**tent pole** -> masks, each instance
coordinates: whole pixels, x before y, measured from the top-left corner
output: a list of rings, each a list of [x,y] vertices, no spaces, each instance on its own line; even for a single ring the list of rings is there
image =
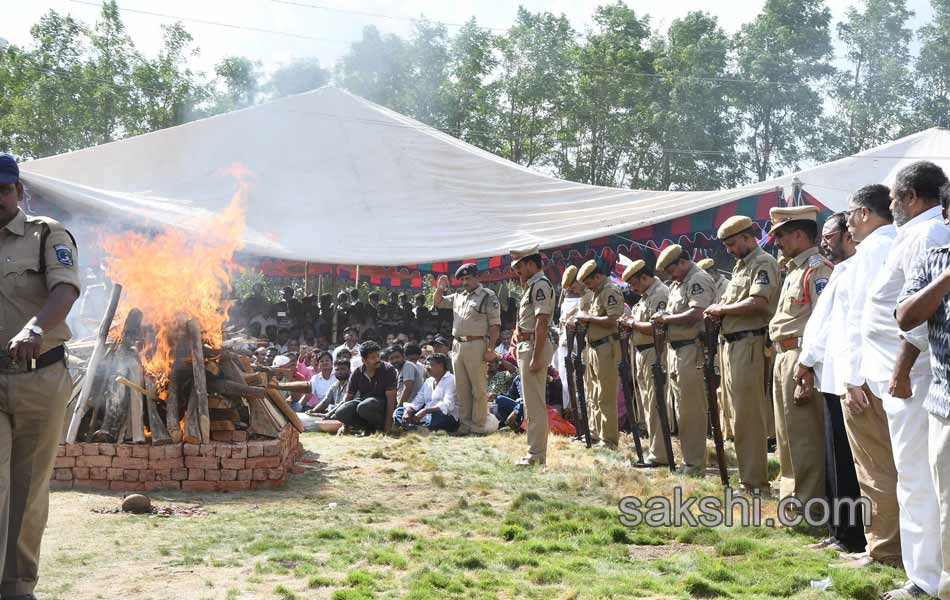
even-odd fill
[[[310,280],[309,276],[310,262],[306,260],[305,265],[305,271],[304,292],[305,296],[310,296]]]

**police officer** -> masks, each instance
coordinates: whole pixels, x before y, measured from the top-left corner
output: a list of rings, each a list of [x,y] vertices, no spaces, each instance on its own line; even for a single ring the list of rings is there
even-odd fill
[[[545,464],[547,447],[548,425],[546,402],[546,383],[547,367],[553,358],[554,348],[548,334],[548,327],[555,308],[554,286],[542,270],[542,260],[539,247],[535,246],[526,250],[511,250],[512,266],[518,275],[524,290],[519,307],[517,322],[512,338],[517,347],[518,368],[522,379],[522,389],[527,421],[528,454],[515,464],[521,466]]]
[[[577,266],[570,265],[565,268],[561,281],[562,291],[559,308],[559,343],[554,361],[562,382],[562,395],[563,405],[566,410],[573,410],[567,383],[567,374],[566,361],[570,360],[567,345],[567,324],[575,313],[581,310],[581,303],[585,301],[585,306],[589,306],[589,298],[590,292],[583,283],[577,280]]]
[[[666,272],[672,280],[668,313],[659,312],[652,320],[658,324],[668,326],[670,386],[678,401],[678,418],[680,442],[686,471],[691,474],[700,475],[704,472],[706,461],[706,446],[707,416],[704,382],[700,368],[703,357],[699,336],[702,328],[703,311],[713,303],[714,285],[711,277],[691,261],[679,245],[673,244],[662,251],[657,261],[657,269]]]
[[[769,321],[775,313],[780,290],[779,271],[776,259],[762,250],[754,234],[752,219],[738,215],[729,218],[719,227],[718,236],[729,253],[737,259],[731,280],[720,302],[706,309],[706,314],[721,321],[722,394],[731,408],[730,427],[734,435],[741,486],[745,489],[756,493],[769,491],[767,471],[767,414],[769,402],[765,395],[766,390],[765,347]]]
[[[729,283],[728,279],[722,275],[716,267],[715,262],[712,258],[707,257],[697,262],[697,266],[705,271],[712,277],[715,286],[714,293],[714,302],[719,303]]]
[[[624,303],[622,293],[599,268],[595,260],[588,260],[578,271],[577,277],[594,295],[587,310],[578,312],[573,318],[587,326],[586,341],[589,419],[592,436],[600,447],[617,449],[619,443],[618,400],[617,396],[619,377],[618,365],[621,357],[617,319],[624,315]]]
[[[5,551],[0,595],[5,599],[32,599],[37,581],[41,539],[47,522],[49,482],[72,385],[66,369],[64,343],[72,336],[64,320],[80,292],[76,247],[71,235],[56,221],[43,217],[28,216],[17,206],[24,193],[16,161],[9,154],[0,154],[0,253],[3,263],[3,275],[0,290],[3,309],[0,313],[0,448],[4,463],[0,473],[0,545]]]
[[[771,208],[772,234],[776,244],[787,258],[787,272],[776,311],[769,324],[769,332],[776,352],[773,379],[775,425],[781,474],[780,497],[795,495],[801,502],[824,497],[825,475],[823,399],[815,389],[806,397],[795,399],[795,373],[806,323],[831,274],[833,265],[820,254],[816,244],[818,208],[813,206]]]
[[[625,269],[622,278],[641,298],[632,308],[631,315],[621,320],[623,325],[633,331],[630,338],[631,348],[631,356],[635,356],[635,375],[646,415],[649,440],[648,456],[644,460],[646,466],[653,467],[668,465],[671,458],[667,456],[660,427],[659,410],[664,410],[667,404],[666,398],[657,398],[652,368],[655,363],[655,351],[652,326],[650,319],[655,314],[666,310],[669,298],[669,288],[656,277],[653,269],[642,260],[637,260]]]
[[[444,275],[439,278],[433,298],[433,307],[437,309],[453,309],[452,333],[454,338],[451,354],[459,404],[459,427],[455,434],[485,433],[485,423],[488,413],[487,388],[487,363],[495,359],[494,346],[500,331],[500,304],[494,292],[478,283],[476,264],[467,263],[459,266],[454,277],[461,282],[462,290],[452,294],[446,294],[449,284],[448,278]]]

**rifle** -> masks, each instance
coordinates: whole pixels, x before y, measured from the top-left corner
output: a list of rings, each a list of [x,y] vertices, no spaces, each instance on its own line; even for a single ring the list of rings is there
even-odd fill
[[[719,328],[719,324],[709,317],[705,317],[703,334],[702,338],[703,360],[702,366],[707,402],[708,414],[714,441],[720,477],[723,486],[729,487],[729,480],[722,434],[716,390],[718,386],[717,376],[715,372],[715,366]]]
[[[567,380],[568,393],[572,411],[572,419],[575,430],[575,439],[581,439],[582,433],[579,404],[576,391],[573,356],[574,350],[574,334],[570,332],[566,332],[567,340],[567,355],[565,358],[565,368]]]
[[[656,405],[664,447],[667,453],[670,471],[675,473],[676,469],[675,458],[673,452],[667,409],[666,394],[666,372],[663,362],[666,345],[666,327],[653,322],[653,339],[655,355],[652,371],[655,387]]]
[[[620,344],[621,348],[621,360],[619,364],[619,370],[627,416],[627,422],[634,440],[635,448],[639,465],[644,465],[644,457],[640,439],[638,419],[635,409],[635,402],[633,396],[632,375],[629,346],[629,338],[625,338],[621,336]]]
[[[568,341],[569,347],[576,345],[576,351],[572,355],[573,367],[575,382],[575,391],[580,415],[581,427],[587,448],[591,448],[592,444],[592,440],[589,425],[584,383],[584,366],[582,358],[586,328],[582,324],[576,323],[573,334],[569,333]]]

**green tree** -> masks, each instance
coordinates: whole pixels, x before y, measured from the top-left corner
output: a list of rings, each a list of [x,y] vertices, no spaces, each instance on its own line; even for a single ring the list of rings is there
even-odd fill
[[[916,61],[914,93],[912,100],[913,114],[913,128],[917,130],[935,126],[950,127],[950,0],[931,0],[934,13],[933,20],[918,31],[918,36],[921,43],[920,53]]]
[[[905,0],[863,0],[863,12],[853,7],[848,10],[846,21],[838,24],[839,39],[846,45],[849,68],[839,74],[833,95],[838,107],[834,119],[837,131],[841,131],[841,140],[837,146],[839,155],[848,156],[899,137],[906,124],[909,105],[908,92],[911,88],[910,55],[909,46],[912,34],[905,25],[913,13],[906,8]]]
[[[829,25],[832,14],[822,0],[766,0],[763,10],[751,23],[745,24],[735,38],[736,49],[737,79],[756,82],[735,85],[734,100],[742,125],[741,139],[748,163],[755,178],[759,181],[782,173],[785,168],[794,168],[807,158],[823,159],[825,144],[822,98],[815,88],[834,73],[829,63],[832,53]]]
[[[96,117],[90,120],[90,132],[92,144],[106,143],[136,128],[134,119],[136,96],[133,77],[134,66],[140,59],[122,21],[115,0],[103,2],[100,19],[90,33],[91,55],[86,67],[86,76],[88,83],[87,94],[80,101],[89,104],[89,112]]]
[[[446,25],[421,20],[414,23],[412,33],[406,46],[406,60],[403,67],[406,71],[407,82],[405,98],[406,106],[409,115],[425,123],[441,129],[448,125],[447,115],[449,72],[450,61]]]
[[[225,112],[242,108],[252,105],[256,101],[260,86],[258,70],[259,65],[245,57],[231,56],[223,59],[215,65],[215,72],[223,92],[218,95],[214,112]]]
[[[399,112],[407,112],[406,88],[408,75],[406,43],[398,36],[391,34],[382,35],[376,27],[368,26],[363,29],[361,40],[351,44],[347,53],[342,57],[337,66],[337,78],[341,85],[355,94]]]
[[[499,62],[494,54],[496,40],[487,29],[479,27],[473,17],[462,27],[451,41],[450,52],[449,80],[445,85],[446,128],[452,135],[491,152],[498,151],[499,142],[494,133],[497,117],[498,84],[489,80]]]
[[[321,66],[318,58],[301,58],[279,67],[272,75],[266,87],[271,94],[277,98],[302,93],[322,87],[329,81],[330,73]]]

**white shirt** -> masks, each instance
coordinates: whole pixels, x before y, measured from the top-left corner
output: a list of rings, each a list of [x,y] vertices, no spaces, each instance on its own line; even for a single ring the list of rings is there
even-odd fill
[[[359,356],[358,344],[355,344],[352,348],[345,343],[340,345],[333,350],[333,356],[334,362],[337,358],[337,356],[340,351],[345,349],[350,351],[352,356]]]
[[[816,304],[805,328],[799,364],[815,369],[817,389],[825,393],[840,395],[845,394],[843,361],[847,359],[846,348],[846,319],[848,310],[851,269],[853,256],[836,265],[825,289]]]
[[[864,310],[871,292],[871,285],[887,260],[897,234],[895,226],[888,224],[880,227],[872,232],[858,244],[855,256],[852,261],[849,296],[849,305],[846,323],[846,335],[848,340],[847,355],[842,361],[844,382],[848,385],[859,387],[865,383],[865,378],[862,374],[863,336],[866,332],[863,329]]]
[[[861,373],[866,379],[877,382],[889,382],[896,364],[896,359],[904,338],[921,351],[911,371],[911,378],[926,375],[930,369],[930,357],[926,322],[908,333],[901,334],[894,315],[898,299],[906,279],[910,275],[913,259],[929,248],[950,244],[950,230],[942,220],[942,208],[938,205],[924,212],[897,229],[897,234],[886,262],[871,283],[870,292],[863,311]]]
[[[310,380],[312,392],[318,402],[322,401],[325,397],[330,388],[336,379],[332,370],[328,379],[323,378],[322,372],[317,372]]]
[[[437,408],[441,413],[454,417],[457,421],[459,417],[455,378],[452,373],[446,372],[438,383],[431,377],[427,378],[413,400],[412,405],[416,411],[426,408]]]

